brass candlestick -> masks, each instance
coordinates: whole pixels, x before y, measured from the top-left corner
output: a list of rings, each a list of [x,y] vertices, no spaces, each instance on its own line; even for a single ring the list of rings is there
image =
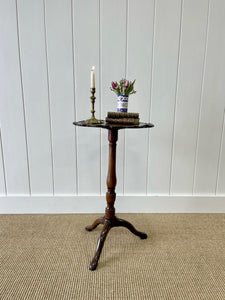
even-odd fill
[[[92,105],[92,109],[91,111],[92,115],[91,118],[85,121],[88,124],[98,124],[102,123],[102,121],[95,118],[95,113],[94,106],[96,97],[94,96],[95,92],[95,88],[91,88],[91,90],[90,88],[92,96],[90,97]]]

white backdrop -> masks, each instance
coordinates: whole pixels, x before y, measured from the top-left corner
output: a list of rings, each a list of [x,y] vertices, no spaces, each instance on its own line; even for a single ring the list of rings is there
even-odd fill
[[[90,115],[90,69],[93,64],[96,68],[96,116],[104,119],[106,112],[116,110],[116,95],[109,90],[110,82],[125,77],[131,80],[136,79],[137,94],[130,97],[129,111],[139,112],[142,121],[155,123],[154,129],[120,131],[117,150],[117,193],[120,197],[116,203],[118,211],[145,212],[225,212],[225,139],[224,135],[225,97],[225,0],[72,0],[0,0],[0,170],[0,208],[2,213],[53,212],[98,212],[104,210],[108,153],[107,131],[98,129],[86,128],[76,128],[71,124],[75,120],[87,119]]]

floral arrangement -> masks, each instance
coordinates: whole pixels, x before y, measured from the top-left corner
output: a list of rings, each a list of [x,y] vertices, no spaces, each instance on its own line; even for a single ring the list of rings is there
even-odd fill
[[[135,80],[133,82],[128,80],[124,78],[120,80],[119,83],[116,81],[112,81],[110,89],[118,95],[124,95],[128,96],[137,92],[134,90],[134,86]]]

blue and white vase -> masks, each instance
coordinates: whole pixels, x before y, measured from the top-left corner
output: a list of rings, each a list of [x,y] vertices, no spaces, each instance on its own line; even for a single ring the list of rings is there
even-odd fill
[[[128,100],[129,96],[127,95],[118,95],[117,98],[117,112],[127,112],[128,108]]]

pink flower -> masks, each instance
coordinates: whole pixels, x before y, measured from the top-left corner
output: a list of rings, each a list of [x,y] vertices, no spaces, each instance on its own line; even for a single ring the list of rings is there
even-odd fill
[[[112,81],[111,85],[113,89],[116,89],[116,83]]]
[[[125,88],[128,88],[130,84],[128,80],[126,80],[125,85],[124,84]]]

